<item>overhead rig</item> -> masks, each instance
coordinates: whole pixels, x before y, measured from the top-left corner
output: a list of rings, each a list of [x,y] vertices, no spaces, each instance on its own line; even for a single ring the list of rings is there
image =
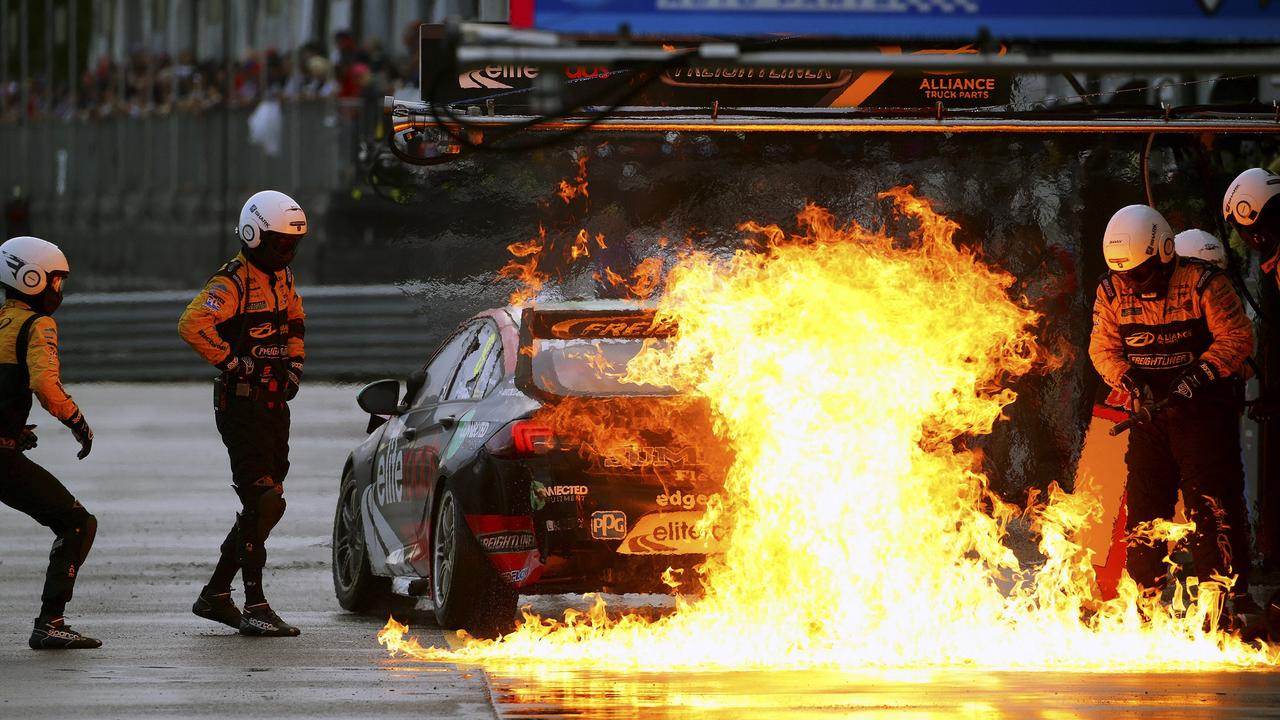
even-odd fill
[[[1280,42],[1216,43],[1094,43],[1095,50],[1080,52],[1081,43],[1061,40],[1000,43],[984,31],[966,42],[897,43],[867,38],[776,36],[750,38],[579,36],[481,23],[464,23],[422,27],[422,101],[385,98],[392,150],[403,161],[419,165],[443,162],[465,150],[524,151],[570,138],[588,130],[644,132],[965,133],[1280,133],[1280,102],[1254,97],[1237,102],[1203,101],[1206,85],[1242,78],[1280,75]],[[1099,78],[1131,77],[1137,86],[1098,90]],[[1086,88],[1077,74],[1096,84]]]

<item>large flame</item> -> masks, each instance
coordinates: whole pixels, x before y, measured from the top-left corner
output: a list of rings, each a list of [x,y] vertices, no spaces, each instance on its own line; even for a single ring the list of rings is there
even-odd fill
[[[1215,627],[1226,577],[1179,585],[1172,603],[1142,597],[1126,577],[1114,601],[1095,598],[1090,557],[1078,544],[1080,529],[1098,518],[1099,508],[1087,492],[1065,493],[1054,487],[1022,509],[995,497],[968,440],[991,431],[1015,396],[1007,385],[1041,361],[1033,333],[1038,315],[1009,296],[1012,279],[953,242],[956,225],[904,187],[880,195],[912,229],[907,238],[838,221],[814,205],[800,213],[798,234],[774,226],[744,225],[759,241],[727,259],[695,252],[682,256],[666,275],[658,310],[678,322],[676,342],[644,350],[627,368],[629,380],[667,384],[710,404],[718,436],[734,453],[721,502],[711,504],[705,523],[717,522],[730,531],[726,552],[705,563],[698,599],[678,598],[675,612],[656,618],[610,612],[598,598],[590,612],[567,611],[561,620],[527,616],[516,631],[495,641],[470,639],[457,650],[420,647],[392,620],[378,638],[392,651],[432,660],[497,663],[527,659],[626,668],[974,667],[1048,669],[1128,669],[1259,666],[1280,663],[1280,652],[1244,643]],[[1015,525],[1039,540],[1039,560],[1021,563],[1006,542]],[[1145,530],[1157,541],[1174,538],[1188,527],[1163,523]]]

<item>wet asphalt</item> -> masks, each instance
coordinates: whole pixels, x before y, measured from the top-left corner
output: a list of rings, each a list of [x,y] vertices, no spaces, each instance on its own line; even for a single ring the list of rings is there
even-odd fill
[[[339,471],[349,450],[362,438],[365,419],[353,402],[357,386],[307,386],[293,405],[292,469],[286,482],[287,512],[268,543],[267,595],[281,616],[303,629],[301,638],[251,639],[191,615],[188,609],[212,567],[237,505],[230,486],[226,456],[213,425],[210,388],[204,384],[102,385],[70,386],[97,435],[91,457],[77,462],[71,434],[37,408],[32,412],[41,441],[30,457],[57,475],[99,519],[99,535],[67,613],[72,626],[105,641],[98,651],[33,652],[25,644],[35,615],[51,534],[22,514],[0,506],[0,718],[268,717],[272,718],[597,717],[605,718],[938,717],[1280,717],[1280,673],[1076,674],[947,671],[869,676],[827,672],[612,673],[606,668],[561,671],[533,666],[488,669],[389,658],[374,638],[385,620],[342,612],[333,596],[329,562],[331,526]],[[414,620],[413,634],[426,645],[448,641],[424,614]],[[555,613],[557,598],[539,600],[536,610]]]
[[[268,543],[267,597],[282,617],[303,629],[300,638],[244,638],[229,628],[192,616],[189,607],[208,576],[238,505],[230,486],[228,461],[213,424],[211,388],[204,384],[104,385],[70,386],[95,432],[94,448],[87,460],[77,462],[71,434],[37,407],[32,412],[41,444],[29,456],[59,477],[99,520],[98,536],[66,615],[71,626],[105,641],[101,649],[69,652],[34,652],[25,645],[35,615],[52,533],[16,511],[0,506],[0,718],[135,717],[413,718],[494,716],[484,675],[465,669],[405,665],[389,658],[374,638],[384,619],[354,616],[341,610],[334,599],[330,570],[330,537],[338,477],[347,453],[362,438],[365,419],[354,404],[356,386],[307,386],[293,404],[292,466],[286,482],[287,512]],[[414,629],[424,642],[441,642],[440,632],[428,628]]]

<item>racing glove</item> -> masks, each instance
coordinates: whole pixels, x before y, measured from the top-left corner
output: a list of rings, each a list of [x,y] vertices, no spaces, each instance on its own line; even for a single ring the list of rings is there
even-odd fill
[[[1253,402],[1250,406],[1248,414],[1249,418],[1257,423],[1266,423],[1280,418],[1280,394],[1270,394],[1262,397]]]
[[[77,454],[77,459],[82,460],[89,455],[92,447],[94,435],[83,415],[78,409],[74,415],[63,422],[71,431],[76,440],[80,444],[81,449]]]
[[[35,425],[26,425],[21,432],[16,446],[19,451],[27,451],[36,448],[39,440],[34,432]]]
[[[286,383],[285,394],[286,400],[291,400],[297,395],[303,370],[303,359],[300,357],[293,357],[289,359],[286,375]]]
[[[1200,360],[1192,366],[1184,370],[1171,385],[1169,397],[1171,401],[1184,401],[1192,399],[1198,393],[1220,376],[1217,371],[1209,361]]]
[[[253,378],[260,370],[256,361],[251,356],[229,356],[219,367],[223,372],[229,374],[245,378]]]
[[[1120,389],[1126,392],[1129,396],[1129,412],[1136,414],[1142,410],[1143,404],[1151,398],[1152,392],[1146,384],[1136,378],[1131,370],[1126,370],[1120,378]]]

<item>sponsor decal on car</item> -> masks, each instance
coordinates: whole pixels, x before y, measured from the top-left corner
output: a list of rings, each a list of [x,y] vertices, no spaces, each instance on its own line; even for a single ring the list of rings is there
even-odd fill
[[[486,552],[495,553],[526,552],[537,548],[532,531],[505,531],[477,536],[477,541]]]
[[[589,493],[589,488],[584,485],[546,485],[536,480],[531,482],[530,489],[530,503],[533,510],[541,510],[549,503],[576,501],[577,498],[585,496]]]
[[[607,468],[681,467],[698,465],[697,451],[694,447],[675,448],[659,446],[655,447],[631,447],[601,455],[601,464]]]
[[[716,494],[693,493],[680,490],[670,493],[663,493],[655,496],[655,504],[662,508],[682,508],[686,510],[691,510],[699,506],[705,507]]]
[[[697,511],[653,512],[641,517],[616,550],[622,554],[646,555],[661,554],[708,554],[722,551],[728,530],[717,522],[708,528],[698,528],[704,513]]]
[[[590,531],[592,539],[601,540],[620,540],[626,536],[627,520],[625,512],[617,510],[610,510],[606,511],[596,511],[592,513],[590,520]]]

